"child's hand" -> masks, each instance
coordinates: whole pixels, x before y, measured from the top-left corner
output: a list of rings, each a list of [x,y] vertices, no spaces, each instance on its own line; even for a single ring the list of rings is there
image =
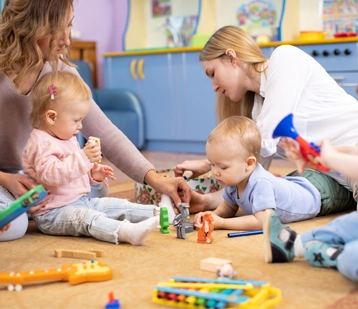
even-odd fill
[[[101,160],[101,148],[97,143],[88,141],[84,147],[83,146],[83,150],[90,161],[91,163],[98,162]]]
[[[299,174],[303,173],[307,163],[306,159],[303,156],[300,150],[296,145],[293,139],[289,138],[281,138],[279,145],[280,146],[285,150],[285,153],[289,161],[294,165],[295,165],[298,170]]]
[[[5,232],[10,228],[10,223],[5,226],[1,228],[0,229],[0,235],[1,235]]]
[[[335,158],[334,157],[337,152],[337,151],[328,139],[324,139],[321,144],[320,147],[321,147],[320,156],[319,156],[316,158],[318,162],[327,167],[330,168],[331,164],[329,163],[332,162],[331,157]]]
[[[99,163],[95,162],[91,170],[91,175],[94,180],[98,182],[103,182],[106,187],[108,187],[109,186],[107,180],[107,178],[114,180],[116,179],[114,175],[113,170],[110,166],[98,164]]]

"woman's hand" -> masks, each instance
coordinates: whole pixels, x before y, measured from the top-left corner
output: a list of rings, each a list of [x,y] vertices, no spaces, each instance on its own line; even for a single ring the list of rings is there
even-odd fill
[[[95,162],[91,170],[91,175],[94,180],[98,182],[103,182],[104,184],[107,188],[109,187],[107,179],[108,178],[112,180],[114,180],[116,179],[113,172],[113,168],[107,165],[102,165]]]
[[[210,171],[211,169],[211,164],[208,160],[204,159],[206,160],[189,160],[185,161],[182,163],[175,166],[173,170],[174,170],[175,176],[179,176],[182,177],[185,172],[188,171],[192,172],[192,175],[189,177],[190,179],[199,177],[199,176],[204,174]]]
[[[157,174],[154,170],[150,170],[146,175],[144,181],[151,186],[157,191],[165,194],[170,196],[177,207],[183,202],[189,203],[191,196],[191,191],[184,178],[180,177],[164,177]]]
[[[279,145],[280,146],[285,150],[285,153],[289,161],[294,165],[295,165],[298,170],[299,173],[302,174],[307,165],[307,161],[306,160],[303,156],[300,150],[296,145],[293,139],[289,138],[281,138]]]
[[[4,187],[6,189],[17,199],[21,196],[28,192],[30,190],[34,188],[37,184],[27,176],[20,174],[16,174],[0,173],[1,174],[0,176],[1,180],[0,185]]]

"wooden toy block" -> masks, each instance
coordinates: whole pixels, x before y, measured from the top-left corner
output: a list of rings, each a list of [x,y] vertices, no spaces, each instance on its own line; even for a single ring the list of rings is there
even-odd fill
[[[96,137],[90,136],[88,139],[88,141],[92,141],[96,142],[96,144],[100,147],[101,147],[100,143],[100,139]],[[99,164],[101,162],[101,158],[98,162]]]
[[[233,261],[224,259],[211,257],[212,258],[207,258],[200,261],[200,269],[203,270],[213,272],[215,273],[218,266],[221,266],[225,264],[232,264],[232,262]]]
[[[55,250],[55,257],[66,257],[84,259],[94,259],[97,257],[103,257],[104,253],[103,250],[90,250],[86,251],[76,250],[70,250],[59,249]]]

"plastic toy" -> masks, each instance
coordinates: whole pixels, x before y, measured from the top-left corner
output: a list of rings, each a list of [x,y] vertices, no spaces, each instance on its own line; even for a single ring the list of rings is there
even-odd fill
[[[27,211],[31,208],[36,205],[48,195],[44,188],[40,185],[39,185],[29,191],[16,200],[9,206],[1,211],[0,212],[0,229],[23,213]]]
[[[55,257],[66,257],[73,258],[86,259],[90,259],[92,260],[97,257],[103,257],[104,255],[104,251],[102,250],[90,250],[86,251],[82,250],[72,250],[58,249],[56,250],[55,251]]]
[[[194,230],[194,223],[192,222],[187,222],[190,216],[189,215],[189,205],[186,203],[181,203],[178,207],[178,208],[180,212],[178,215],[176,215],[173,221],[173,225],[177,230],[177,238],[182,239],[186,239],[186,233],[193,232]]]
[[[211,233],[214,229],[214,227],[212,223],[214,221],[211,214],[210,213],[206,213],[203,218],[202,223],[202,225],[198,231],[198,237],[197,241],[200,243],[208,244],[212,243],[214,239],[213,238],[211,235]]]
[[[110,292],[109,295],[109,302],[106,304],[105,309],[121,309],[121,304],[120,306],[119,300],[114,298],[113,292]]]
[[[245,231],[229,233],[226,235],[230,238],[236,237],[247,236],[254,235],[263,234],[263,230],[252,230],[248,231]]]
[[[237,273],[234,269],[232,265],[228,263],[229,264],[220,265],[222,266],[217,266],[216,272],[216,276],[219,278],[224,279],[224,278],[233,279],[237,274]]]
[[[168,230],[169,225],[169,221],[168,210],[166,207],[161,207],[160,210],[160,232],[164,234],[168,234],[169,232],[169,228]]]
[[[266,282],[256,282],[251,280],[247,281],[243,280],[219,279],[192,278],[180,277],[174,277],[168,282],[160,282],[153,291],[152,300],[154,303],[161,304],[168,306],[184,308],[238,308],[252,308],[263,309],[273,307],[281,301],[281,290],[272,287]]]
[[[309,143],[300,136],[296,131],[293,125],[293,114],[289,114],[283,119],[281,121],[277,126],[273,133],[273,139],[281,136],[285,137],[289,137],[297,141],[300,146],[301,153],[307,161],[312,163],[316,168],[324,172],[328,172],[330,170],[315,159],[320,153],[320,147],[313,143]]]
[[[33,282],[49,280],[58,280],[67,281],[72,285],[74,285],[86,282],[91,282],[106,281],[112,279],[112,269],[104,263],[96,261],[88,261],[83,263],[73,264],[66,264],[59,268],[44,270],[38,270],[26,272],[13,272],[0,273],[0,283],[9,284],[7,289],[11,292],[16,284],[15,289],[18,291],[22,289],[22,284],[29,282]]]

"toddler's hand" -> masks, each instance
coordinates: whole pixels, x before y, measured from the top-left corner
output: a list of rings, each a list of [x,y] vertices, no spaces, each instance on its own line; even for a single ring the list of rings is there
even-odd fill
[[[116,179],[113,172],[113,168],[110,167],[110,166],[98,164],[99,163],[95,162],[91,170],[91,175],[94,180],[99,182],[103,182],[106,187],[110,186],[108,184],[107,178],[113,180],[115,180]]]
[[[321,144],[320,146],[321,150],[320,152],[320,156],[316,157],[317,161],[328,168],[330,168],[330,166],[329,162],[332,162],[331,157],[334,157],[337,152],[337,151],[328,139],[324,139]]]
[[[5,232],[10,228],[10,223],[5,226],[1,228],[0,229],[0,235],[1,235]]]
[[[200,228],[202,227],[203,218],[205,214],[211,214],[213,217],[214,213],[210,211],[205,211],[207,212],[200,212],[195,215],[194,220],[194,226],[199,229]]]
[[[289,161],[294,165],[295,165],[298,170],[299,174],[303,173],[307,163],[306,159],[303,156],[300,150],[296,145],[293,139],[289,138],[281,138],[279,145],[280,146],[285,150],[285,153]]]
[[[83,146],[83,150],[90,161],[91,163],[98,162],[101,160],[101,150],[100,146],[96,143],[92,141],[88,141],[84,147]]]

